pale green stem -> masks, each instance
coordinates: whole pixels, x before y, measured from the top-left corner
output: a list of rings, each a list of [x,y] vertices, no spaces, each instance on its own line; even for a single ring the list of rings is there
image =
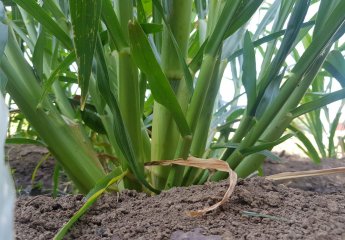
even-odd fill
[[[163,160],[174,159],[180,134],[176,125],[169,111],[161,105],[155,102],[154,107],[154,116],[152,126],[152,130],[151,158],[153,161],[158,160]],[[192,5],[193,0],[174,0],[170,1],[167,1],[168,5],[167,10],[167,20],[175,39],[178,44],[182,56],[186,58],[191,21]],[[179,89],[179,91],[183,92],[179,86],[182,85],[181,81],[185,81],[183,77],[183,71],[178,57],[167,28],[165,25],[163,33],[162,46],[161,53],[162,67],[164,72],[168,78],[175,92]],[[164,188],[169,172],[169,168],[165,167],[154,167],[152,170],[153,185],[160,189]],[[179,99],[182,109],[186,109],[187,102],[182,101]]]

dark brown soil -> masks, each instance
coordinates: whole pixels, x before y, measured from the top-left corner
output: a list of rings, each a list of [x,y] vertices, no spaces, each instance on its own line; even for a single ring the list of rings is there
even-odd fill
[[[345,239],[345,185],[344,174],[324,177],[308,178],[283,183],[292,187],[304,189],[309,191],[290,188],[276,182],[270,182],[261,178],[253,178],[239,182],[231,199],[218,209],[201,217],[193,218],[184,214],[188,210],[196,210],[213,204],[221,199],[227,187],[227,182],[213,183],[202,186],[194,186],[187,188],[176,188],[153,197],[131,191],[126,191],[116,194],[103,196],[74,226],[65,239],[192,239],[196,240],[245,239]],[[66,195],[54,199],[47,195],[38,196],[22,196],[18,198],[16,212],[16,227],[17,239],[52,239],[54,235],[62,226],[82,205],[82,195]],[[284,171],[306,170],[319,168],[309,161],[298,160],[279,163],[267,163],[264,169],[266,175]],[[30,151],[37,153],[34,146],[31,150],[20,149],[19,152],[10,151],[10,163],[14,161],[11,156],[21,159],[16,168],[20,168],[22,161],[27,158],[32,159]],[[344,166],[344,161],[338,160],[325,160],[323,167],[331,167]],[[34,168],[40,158],[36,156],[32,162],[27,164],[24,173],[30,175],[29,167]],[[17,186],[19,182],[23,180],[23,185],[31,182],[23,179],[18,173],[23,171],[17,169]],[[42,181],[45,181],[48,170],[43,168]]]
[[[199,209],[212,204],[221,199],[223,193],[227,186],[227,182],[184,188],[176,188],[153,197],[148,197],[144,194],[131,191],[125,191],[118,195],[108,195],[101,198],[97,203],[74,227],[66,239],[312,239],[329,240],[345,239],[345,198],[344,194],[323,195],[294,189],[272,183],[261,178],[255,178],[239,182],[234,194],[228,202],[218,209],[201,217],[193,218],[187,216],[184,211]],[[35,198],[27,197],[19,199],[17,203],[16,220],[17,239],[51,239],[57,231],[72,215],[81,205],[82,196],[64,196],[54,200],[47,196],[40,196]],[[244,215],[244,211],[248,211],[267,215],[271,217],[252,217]]]
[[[277,162],[267,161],[263,169],[266,176],[283,172],[296,171],[314,170],[334,168],[339,167],[345,167],[345,159],[323,159],[321,163],[317,165],[313,163],[310,159],[302,158],[296,155],[291,156],[285,156],[282,158],[283,162]],[[306,191],[310,191],[322,193],[332,193],[345,192],[345,174],[336,174],[332,175],[328,175],[320,177],[314,177],[302,178],[285,181],[280,181],[285,185],[294,188],[301,189]]]
[[[6,157],[9,161],[10,166],[13,173],[14,180],[18,195],[29,195],[33,196],[52,192],[53,184],[53,175],[55,164],[54,157],[50,156],[41,164],[36,173],[36,176],[33,183],[31,179],[33,172],[40,160],[46,156],[49,152],[46,148],[34,145],[7,145],[5,149]],[[72,185],[68,181],[66,175],[61,171],[59,182],[59,194],[71,193],[72,189]]]

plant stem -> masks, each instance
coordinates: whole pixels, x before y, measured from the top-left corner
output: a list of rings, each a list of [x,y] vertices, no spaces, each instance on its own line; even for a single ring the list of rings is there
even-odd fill
[[[152,134],[151,157],[152,160],[164,160],[173,159],[175,155],[180,134],[174,121],[169,111],[161,105],[155,102],[154,105],[154,114],[152,126]],[[171,1],[167,1],[167,9],[165,9],[167,14],[167,20],[175,39],[178,44],[182,56],[186,58],[190,28],[192,5],[193,0],[173,0]],[[173,89],[176,93],[183,80],[183,71],[167,28],[165,25],[163,33],[161,54],[162,58],[162,68],[170,82]],[[154,186],[160,189],[164,188],[167,177],[169,173],[169,168],[165,167],[152,167],[152,177]],[[184,106],[181,105],[182,109],[186,109],[186,105]]]
[[[143,168],[144,159],[142,138],[141,125],[141,116],[139,86],[138,70],[132,59],[132,58],[128,49],[124,48],[118,52],[118,93],[119,105],[121,113],[125,126],[128,131],[133,148],[136,160],[139,164],[139,166]],[[124,1],[118,0],[116,3],[116,11],[124,37],[127,42],[129,41],[128,22],[133,19],[133,5],[132,1]],[[132,188],[140,190],[140,184],[136,182],[131,182],[126,176],[124,179],[127,188]],[[126,169],[126,161],[123,161],[124,165],[123,168]]]
[[[7,86],[8,91],[36,131],[49,147],[49,149],[61,164],[71,179],[82,193],[87,193],[96,183],[101,178],[105,175],[94,151],[88,139],[86,139],[78,124],[67,118],[63,119],[52,104],[44,101],[42,108],[36,109],[42,91],[31,69],[26,62],[18,46],[14,37],[13,30],[9,35],[9,40],[5,51],[6,57],[2,57],[1,68],[9,79]]]

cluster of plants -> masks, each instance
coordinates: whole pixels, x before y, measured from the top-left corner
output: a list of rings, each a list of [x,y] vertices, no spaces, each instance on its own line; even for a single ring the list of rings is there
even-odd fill
[[[302,143],[301,148],[317,162],[321,157],[334,156],[336,147],[333,138],[344,105],[343,101],[334,120],[330,118],[326,105],[345,98],[345,62],[343,54],[345,47],[341,40],[345,30],[345,0],[277,0],[273,1],[253,0],[85,0],[3,0],[1,5],[0,52],[0,90],[8,94],[8,105],[20,108],[11,112],[11,120],[16,126],[15,135],[8,139],[8,143],[33,143],[45,145],[57,160],[55,176],[63,169],[82,194],[109,187],[116,191],[127,188],[156,193],[172,187],[203,183],[209,179],[217,181],[227,177],[226,173],[218,171],[211,176],[208,170],[184,166],[149,166],[152,161],[186,159],[190,156],[205,160],[214,158],[226,161],[239,177],[244,178],[261,169],[266,157],[276,158],[269,150],[291,137],[297,137]],[[218,92],[225,72],[230,72],[233,97],[231,101],[224,102]],[[325,151],[321,115],[325,115],[329,125],[327,132],[329,141]],[[247,30],[255,13],[261,18],[253,32]],[[305,134],[307,129],[315,137],[316,147]],[[246,106],[240,105],[239,98],[245,96]],[[315,15],[309,16],[311,7],[317,8]],[[340,86],[339,90],[334,90],[334,82]]]
[[[16,133],[7,142],[32,142],[46,145],[81,192],[87,193],[101,179],[110,173],[125,174],[119,187],[141,190],[143,186],[154,192],[175,186],[203,183],[209,175],[207,171],[184,167],[161,167],[145,168],[145,162],[185,158],[191,155],[200,158],[217,158],[228,162],[240,177],[246,177],[260,168],[266,156],[273,157],[269,150],[293,135],[302,141],[304,150],[314,159],[335,156],[334,132],[341,115],[342,103],[334,119],[330,119],[327,105],[344,97],[343,89],[334,92],[334,81],[344,87],[344,46],[339,40],[343,34],[343,1],[274,1],[270,3],[262,1],[157,1],[63,1],[51,0],[42,2],[13,0],[4,2],[8,13],[1,18],[8,28],[2,30],[2,40],[8,42],[1,61],[1,90],[9,94],[9,106],[16,104],[20,110],[13,110],[11,121],[16,124]],[[230,102],[223,102],[218,92],[225,70],[230,70],[234,96]],[[323,140],[321,113],[325,115],[329,125],[329,145],[325,150]],[[251,18],[258,10],[264,13],[254,33],[246,30]],[[295,119],[305,125],[315,138],[317,151],[305,135],[302,127]],[[319,6],[314,16],[306,18],[309,8],[314,4]],[[240,106],[238,99],[243,95],[247,96],[246,106]],[[211,179],[219,180],[227,176],[217,172]],[[283,135],[287,128],[292,134]]]

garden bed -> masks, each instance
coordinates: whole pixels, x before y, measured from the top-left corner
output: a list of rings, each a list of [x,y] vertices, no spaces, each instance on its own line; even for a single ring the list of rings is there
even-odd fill
[[[194,186],[187,188],[175,188],[153,197],[131,191],[124,191],[119,194],[107,195],[101,197],[88,213],[81,218],[74,226],[66,239],[237,239],[345,239],[345,200],[344,175],[335,175],[327,177],[307,178],[300,181],[307,184],[297,184],[295,180],[284,183],[291,186],[303,188],[307,186],[307,191],[291,188],[276,182],[271,182],[257,177],[239,182],[231,199],[218,209],[203,216],[193,218],[186,215],[186,211],[199,209],[213,204],[221,199],[227,187],[228,182],[212,183],[201,186]],[[17,239],[51,239],[61,227],[82,205],[82,195],[65,195],[54,199],[47,195],[39,195],[35,196],[23,195],[17,199],[16,218],[16,229]],[[317,169],[311,162],[296,161],[291,165],[291,158],[289,162],[266,164],[264,171],[269,174],[282,171],[290,171],[293,164],[293,170]],[[342,160],[325,160],[326,167],[345,166]],[[32,154],[28,153],[23,155],[21,161],[25,162],[26,158]],[[21,146],[15,154],[20,154],[26,147]],[[36,152],[35,148],[31,146],[30,151]],[[13,156],[13,148],[8,157]],[[316,178],[323,180],[315,183]],[[16,160],[10,160],[11,164]]]

